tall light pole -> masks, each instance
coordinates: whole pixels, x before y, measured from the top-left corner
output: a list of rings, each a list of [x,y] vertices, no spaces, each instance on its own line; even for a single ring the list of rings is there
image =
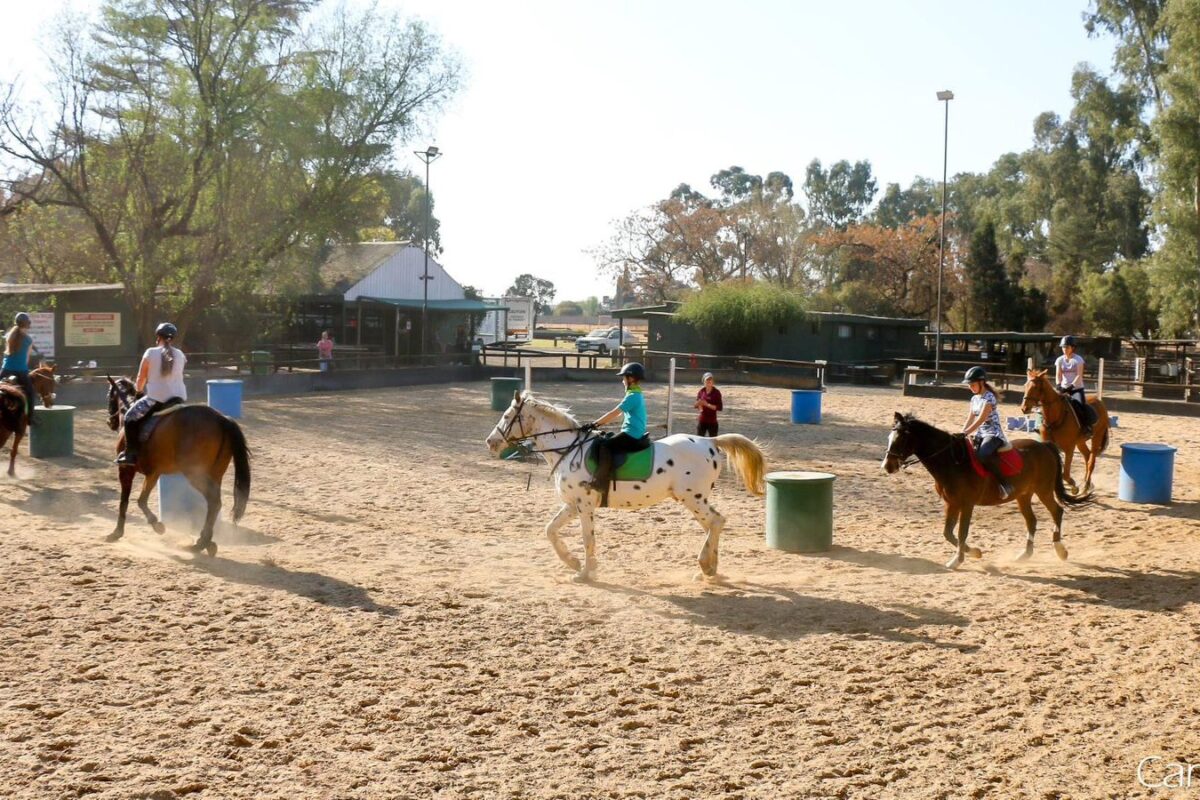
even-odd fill
[[[429,177],[429,164],[442,155],[437,146],[431,145],[424,151],[413,151],[426,164],[426,178],[425,182],[426,202],[426,210],[424,230],[424,269],[422,278],[423,292],[421,327],[421,363],[424,364],[427,347],[427,325],[428,283],[431,279],[428,272],[429,256],[429,246],[431,211],[431,197]]]
[[[945,223],[947,202],[948,132],[948,117],[949,101],[955,98],[951,90],[937,91],[937,100],[945,102],[944,145],[944,150],[941,217],[939,243],[939,264],[938,273],[935,348],[935,372],[934,383],[940,383],[940,368],[942,317],[942,290],[944,263]]]

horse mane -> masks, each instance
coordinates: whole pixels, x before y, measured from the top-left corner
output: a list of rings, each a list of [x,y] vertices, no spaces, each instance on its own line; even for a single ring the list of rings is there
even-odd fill
[[[903,424],[911,430],[918,433],[925,432],[930,432],[940,434],[944,436],[951,436],[954,435],[920,419],[919,419],[912,413],[908,413],[903,416]]]
[[[557,427],[570,428],[579,427],[579,422],[570,412],[568,407],[554,404],[534,397],[532,391],[526,390],[522,395],[524,402],[538,409],[551,419]]]

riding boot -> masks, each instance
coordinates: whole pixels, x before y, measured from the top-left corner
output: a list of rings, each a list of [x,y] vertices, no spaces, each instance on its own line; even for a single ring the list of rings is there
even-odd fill
[[[601,496],[599,507],[607,507],[610,484],[610,475],[613,456],[609,448],[602,444],[597,454],[597,467],[591,482],[591,488],[599,492]]]
[[[115,463],[122,466],[131,465],[136,465],[138,460],[139,429],[140,425],[140,421],[131,422],[127,421],[124,425],[125,441],[125,449],[117,458]]]
[[[985,460],[984,465],[997,481],[1000,492],[1001,500],[1006,499],[1014,493],[1011,485],[1001,471],[999,456],[994,456]]]

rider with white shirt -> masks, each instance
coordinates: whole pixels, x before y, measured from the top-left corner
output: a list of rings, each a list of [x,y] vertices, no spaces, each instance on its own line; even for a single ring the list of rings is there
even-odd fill
[[[1075,350],[1075,340],[1073,336],[1067,335],[1062,338],[1060,345],[1063,353],[1055,362],[1055,382],[1062,393],[1077,404],[1077,415],[1085,436],[1090,434],[1091,427],[1088,423],[1087,404],[1084,387],[1085,361]]]
[[[183,352],[170,344],[178,331],[172,323],[161,323],[156,330],[156,346],[145,350],[136,380],[136,390],[144,395],[129,408],[124,417],[125,449],[115,462],[121,465],[133,465],[137,463],[140,425],[163,404],[175,399],[186,400],[187,393],[184,381],[184,369],[187,359]]]

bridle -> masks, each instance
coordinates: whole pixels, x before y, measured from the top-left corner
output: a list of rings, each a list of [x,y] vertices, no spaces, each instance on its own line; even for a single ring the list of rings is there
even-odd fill
[[[522,413],[527,398],[522,396],[516,404],[516,412],[502,431],[498,423],[493,429],[503,437],[505,443],[520,448],[522,455],[530,455],[546,453],[559,453],[560,457],[552,467],[552,472],[574,450],[593,438],[590,434],[591,428],[586,426],[553,429],[545,431],[526,433]],[[573,433],[575,438],[569,444],[559,447],[537,448],[526,443],[532,440],[561,433]],[[512,430],[515,424],[519,435],[512,437]]]
[[[110,400],[115,400],[116,409],[109,412],[108,417],[109,427],[115,430],[119,427],[116,423],[121,415],[127,410],[130,404],[126,394],[120,382],[116,381],[112,381],[110,389]]]
[[[955,438],[952,433],[947,444],[930,454],[923,456],[917,453],[915,449],[910,455],[904,456],[894,451],[893,446],[889,445],[885,456],[893,458],[900,462],[900,468],[905,469],[917,463],[921,463],[925,465],[927,460],[931,460],[936,456],[949,449],[955,444]],[[959,463],[956,457],[955,463]]]

